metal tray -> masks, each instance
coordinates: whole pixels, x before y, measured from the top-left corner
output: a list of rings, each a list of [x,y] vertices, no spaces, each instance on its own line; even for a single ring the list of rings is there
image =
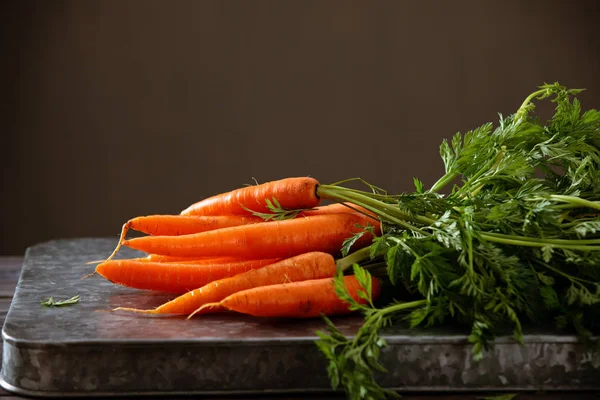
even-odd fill
[[[21,275],[2,332],[4,349],[0,385],[9,392],[42,397],[181,394],[232,394],[300,392],[325,392],[331,390],[325,362],[315,345],[315,331],[325,327],[320,319],[297,321],[253,318],[231,313],[194,318],[142,316],[123,313],[102,312],[118,306],[148,308],[156,306],[172,297],[166,294],[130,289],[115,285],[97,276],[81,279],[95,267],[84,262],[105,258],[117,243],[114,239],[75,239],[46,242],[27,249]],[[441,330],[413,331],[398,326],[383,335],[389,344],[382,353],[382,361],[390,371],[378,379],[383,386],[405,391],[600,390],[600,357],[587,354],[576,338],[529,330],[523,347],[508,338],[499,338],[492,353],[479,362],[472,361],[466,332]],[[81,294],[81,301],[75,306],[47,308],[39,303],[51,296],[62,299]],[[333,318],[344,334],[351,336],[362,323],[359,316]],[[137,257],[140,253],[124,248],[118,257]]]

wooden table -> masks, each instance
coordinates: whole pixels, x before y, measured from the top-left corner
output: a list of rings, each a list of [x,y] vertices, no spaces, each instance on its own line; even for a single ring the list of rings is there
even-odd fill
[[[15,286],[18,280],[23,259],[23,257],[17,256],[0,256],[0,318],[3,325],[14,291]],[[568,393],[562,392],[555,392],[551,393],[519,393],[515,400],[585,400],[600,399],[600,394],[587,392]],[[477,393],[449,394],[439,393],[423,394],[425,393],[403,393],[402,398],[406,400],[439,400],[443,399],[456,400],[473,400],[481,398],[489,394]],[[262,399],[277,400],[281,399],[292,400],[300,400],[309,399],[314,400],[337,399],[341,400],[344,399],[344,395],[328,395],[330,396],[310,394],[311,395],[287,395],[283,397],[273,396],[256,396],[252,397],[248,396],[238,396],[234,398],[237,400],[245,399],[254,400]],[[23,397],[13,395],[0,389],[0,400],[6,400],[10,399],[15,400]],[[226,400],[225,397],[213,397],[201,397],[204,399],[211,400]]]

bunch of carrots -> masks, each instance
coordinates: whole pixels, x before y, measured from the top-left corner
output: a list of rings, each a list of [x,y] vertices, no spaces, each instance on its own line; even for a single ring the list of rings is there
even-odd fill
[[[350,313],[349,304],[337,297],[332,280],[341,271],[348,271],[358,258],[352,254],[341,259],[339,250],[352,238],[351,250],[367,250],[374,236],[381,233],[379,220],[366,210],[349,202],[321,205],[318,180],[308,177],[284,179],[245,187],[210,197],[193,204],[176,215],[152,215],[133,218],[123,225],[118,245],[110,256],[96,267],[95,272],[113,283],[139,289],[174,293],[178,296],[154,309],[119,308],[114,309],[147,314],[184,314],[189,316],[222,311],[232,311],[261,317],[288,317],[299,318],[337,315]],[[353,275],[345,275],[344,280],[349,293],[359,304],[365,301],[358,292],[363,289]],[[128,259],[113,259],[122,245],[145,252],[147,257]],[[372,300],[377,298],[381,290],[381,282],[372,279]],[[125,238],[130,228],[148,235],[129,239]]]

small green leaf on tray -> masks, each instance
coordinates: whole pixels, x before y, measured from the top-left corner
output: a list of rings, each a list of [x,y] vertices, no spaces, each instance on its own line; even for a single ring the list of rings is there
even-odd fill
[[[49,307],[55,306],[57,306],[55,307],[72,305],[78,303],[80,299],[80,295],[77,295],[65,300],[56,300],[52,297],[45,301],[41,302],[42,305]]]

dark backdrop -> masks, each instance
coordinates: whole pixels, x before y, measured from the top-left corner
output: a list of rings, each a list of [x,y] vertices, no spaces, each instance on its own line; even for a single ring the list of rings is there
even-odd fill
[[[600,108],[600,15],[596,1],[241,1],[73,1],[7,1],[2,4],[2,119],[1,254],[19,254],[35,242],[64,237],[117,235],[123,221],[137,215],[177,212],[201,198],[257,180],[261,182],[289,176],[311,175],[326,183],[357,176],[393,191],[410,190],[413,175],[430,184],[443,172],[438,150],[441,139],[515,111],[523,99],[541,83],[558,81],[567,86],[588,88],[581,97],[584,107]]]

